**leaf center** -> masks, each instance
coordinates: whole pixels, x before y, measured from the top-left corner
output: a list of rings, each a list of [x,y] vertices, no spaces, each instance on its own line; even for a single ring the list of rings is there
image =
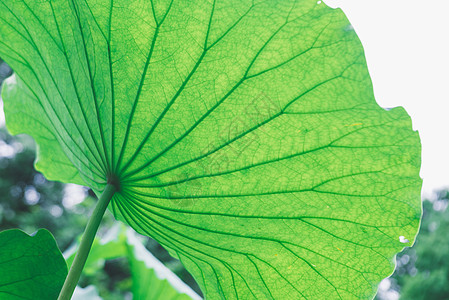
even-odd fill
[[[107,178],[107,183],[114,186],[115,187],[117,192],[119,192],[121,189],[120,178],[115,174],[109,174]]]

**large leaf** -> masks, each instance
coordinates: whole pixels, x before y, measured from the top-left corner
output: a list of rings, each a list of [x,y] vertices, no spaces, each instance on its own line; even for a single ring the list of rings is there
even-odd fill
[[[36,137],[40,147],[40,170],[49,177],[66,181],[79,177],[99,194],[108,180],[119,188],[111,202],[114,215],[140,232],[154,237],[180,259],[198,281],[207,298],[347,299],[372,297],[380,280],[393,272],[395,253],[412,244],[417,231],[420,215],[420,146],[418,134],[412,131],[411,121],[403,109],[384,110],[376,104],[362,48],[356,35],[343,13],[314,0],[233,0],[205,1],[163,0],[143,1],[103,0],[63,1],[0,0],[0,56],[6,60],[23,80],[11,80],[5,87],[4,94],[7,125],[15,133],[24,132]],[[17,116],[20,105],[28,117]]]
[[[61,289],[67,274],[67,267],[64,259],[51,233],[43,229],[39,230],[34,236],[30,236],[18,229],[13,229],[0,232],[0,299],[8,300],[17,299],[56,299]]]

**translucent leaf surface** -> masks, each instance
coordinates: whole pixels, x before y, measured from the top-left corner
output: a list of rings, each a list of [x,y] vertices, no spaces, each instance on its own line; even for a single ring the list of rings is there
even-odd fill
[[[22,79],[28,96],[25,101],[41,109],[34,116],[49,132],[47,140],[40,139],[40,170],[54,179],[67,180],[72,176],[80,176],[88,186],[100,193],[108,181],[120,188],[110,204],[114,214],[140,232],[154,237],[180,259],[198,281],[207,298],[346,299],[372,297],[379,281],[394,270],[394,254],[413,243],[420,219],[420,146],[418,134],[412,130],[410,119],[403,109],[382,110],[375,102],[362,47],[354,31],[342,12],[310,0],[285,1],[199,0],[108,1],[104,0],[60,1],[0,0],[0,56],[8,62]],[[20,128],[21,119],[9,114],[19,104],[5,91],[5,105],[8,127]],[[22,131],[38,138],[43,130],[37,121],[34,126],[25,126]],[[60,162],[72,162],[79,175],[61,166]],[[66,154],[53,164],[44,161],[61,152]],[[23,89],[10,82],[5,90]]]
[[[68,183],[85,184],[79,175],[78,171],[68,159],[55,136],[51,122],[46,118],[41,118],[46,114],[34,96],[20,78],[13,75],[3,83],[2,95],[14,105],[7,105],[3,108],[8,116],[8,120],[13,118],[14,122],[8,122],[8,129],[12,134],[31,133],[37,144],[37,159],[35,163],[35,168],[40,171],[45,173],[46,179],[60,181]]]
[[[46,230],[41,229],[33,237],[17,229],[2,231],[0,234],[0,299],[6,300],[27,299],[56,299],[61,289],[67,274],[67,267],[64,259],[51,233]]]

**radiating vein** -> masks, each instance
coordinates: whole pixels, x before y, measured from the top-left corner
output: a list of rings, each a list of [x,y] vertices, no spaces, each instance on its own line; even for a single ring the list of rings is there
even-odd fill
[[[158,35],[161,27],[163,23],[171,8],[172,4],[174,0],[172,0],[161,22],[159,22],[155,19],[156,25],[157,25],[154,33],[149,51],[144,67],[139,84],[135,99],[134,99],[132,108],[129,117],[127,125],[125,134],[124,135],[124,140],[120,152],[117,163],[114,170],[118,170],[120,167],[129,137],[132,121],[142,90],[146,77],[146,76],[154,50]],[[152,6],[153,14],[155,18],[154,7]]]

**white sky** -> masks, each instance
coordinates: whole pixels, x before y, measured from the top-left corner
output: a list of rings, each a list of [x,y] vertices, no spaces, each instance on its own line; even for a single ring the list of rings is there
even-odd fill
[[[376,98],[380,106],[387,107],[403,106],[412,117],[414,128],[419,131],[422,143],[422,166],[421,175],[424,179],[423,195],[430,195],[432,190],[444,187],[449,187],[449,16],[449,0],[323,0],[327,5],[334,7],[341,7],[348,17],[364,45],[370,73],[373,81]]]

